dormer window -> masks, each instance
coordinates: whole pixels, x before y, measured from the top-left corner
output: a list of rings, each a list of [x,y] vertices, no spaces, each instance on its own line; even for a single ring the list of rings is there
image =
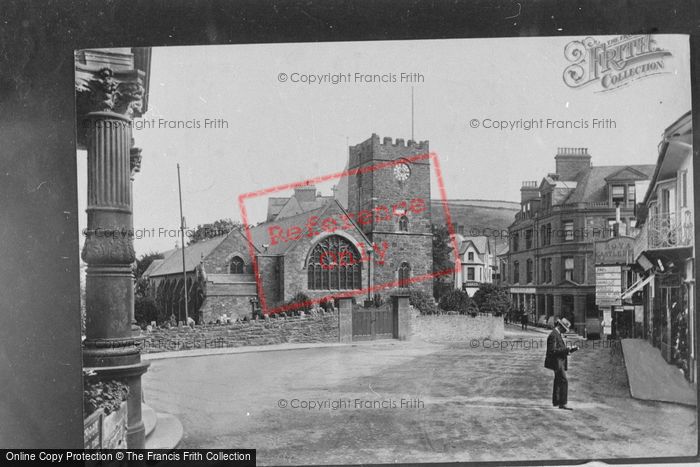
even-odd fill
[[[612,185],[611,196],[612,204],[615,205],[619,204],[623,205],[625,201],[625,185]]]

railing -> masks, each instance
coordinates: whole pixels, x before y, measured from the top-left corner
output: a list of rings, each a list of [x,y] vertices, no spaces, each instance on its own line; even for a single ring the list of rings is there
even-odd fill
[[[691,214],[688,210],[682,213],[675,213],[656,215],[650,215],[643,226],[635,242],[635,256],[646,250],[687,247],[694,245],[694,229]]]
[[[529,212],[524,213],[520,212],[516,213],[515,218],[516,221],[538,217],[545,216],[552,213],[567,210],[582,210],[598,208],[614,209],[613,205],[606,201],[601,202],[588,202],[570,203],[558,204],[551,206],[541,206]],[[631,210],[632,207],[621,206],[622,208]]]

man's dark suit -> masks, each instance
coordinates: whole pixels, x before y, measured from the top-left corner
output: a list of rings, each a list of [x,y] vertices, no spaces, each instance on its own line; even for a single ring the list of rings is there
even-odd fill
[[[555,328],[548,336],[545,362],[544,366],[549,369],[554,371],[554,376],[553,395],[552,402],[554,406],[563,406],[567,404],[568,388],[568,381],[566,375],[566,370],[568,370],[568,357],[569,351],[558,328]]]

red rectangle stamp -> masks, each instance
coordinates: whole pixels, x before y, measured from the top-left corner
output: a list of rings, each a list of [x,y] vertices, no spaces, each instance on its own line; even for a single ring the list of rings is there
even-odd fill
[[[456,241],[437,155],[428,151],[428,142],[380,140],[376,134],[369,139],[350,148],[348,168],[344,171],[242,194],[238,198],[240,211],[262,313],[266,315],[289,311],[344,297],[364,297],[371,299],[378,295],[415,289],[432,294],[434,277],[454,275],[457,264],[436,271],[433,265],[433,230],[431,209],[442,209],[454,252],[453,258],[458,258]],[[249,226],[246,200],[268,196],[268,216],[266,221],[255,226]],[[316,184],[336,181],[333,196],[321,196],[316,189]],[[439,200],[431,200],[431,166],[438,184]],[[291,197],[272,197],[275,193],[294,191]]]

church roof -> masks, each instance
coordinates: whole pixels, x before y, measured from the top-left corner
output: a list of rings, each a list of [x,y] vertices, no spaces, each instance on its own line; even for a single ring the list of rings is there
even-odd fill
[[[227,235],[222,235],[214,238],[204,239],[185,247],[185,270],[189,272],[194,270],[203,258],[207,256],[225,239]],[[174,249],[169,252],[159,264],[148,276],[155,277],[181,273],[183,272],[182,257],[181,249]]]
[[[320,217],[328,207],[330,203],[327,199],[323,206],[298,214],[287,217],[279,218],[272,221],[263,223],[251,228],[250,229],[250,235],[254,246],[260,253],[268,255],[283,255],[295,244],[300,242],[296,241],[278,242],[273,245],[270,238],[269,228],[276,226],[280,228],[285,232],[290,228],[296,226],[303,228],[306,224],[306,222],[311,216],[315,215]]]
[[[273,245],[270,238],[269,228],[275,226],[280,227],[285,233],[290,228],[296,226],[305,229],[308,219],[313,216],[317,216],[322,219],[324,214],[331,206],[337,206],[342,213],[348,213],[334,197],[318,197],[323,199],[323,203],[320,207],[288,217],[280,217],[270,222],[266,222],[250,228],[250,232],[253,244],[257,251],[264,255],[284,255],[297,245],[304,242],[298,241],[277,242]],[[366,245],[372,244],[352,219],[350,219],[361,237],[358,241],[364,241]],[[241,232],[245,237],[245,232]]]
[[[282,207],[274,218],[273,220],[280,220],[280,219],[294,216],[324,207],[329,200],[333,199],[333,197],[327,196],[318,196],[310,201],[300,201],[295,197],[288,198],[288,201]]]
[[[266,220],[269,221],[273,220],[278,215],[280,211],[289,200],[289,197],[271,197],[268,199],[267,214]]]
[[[154,259],[149,265],[147,269],[142,273],[142,277],[146,278],[153,274],[156,269],[163,263],[164,259]]]

